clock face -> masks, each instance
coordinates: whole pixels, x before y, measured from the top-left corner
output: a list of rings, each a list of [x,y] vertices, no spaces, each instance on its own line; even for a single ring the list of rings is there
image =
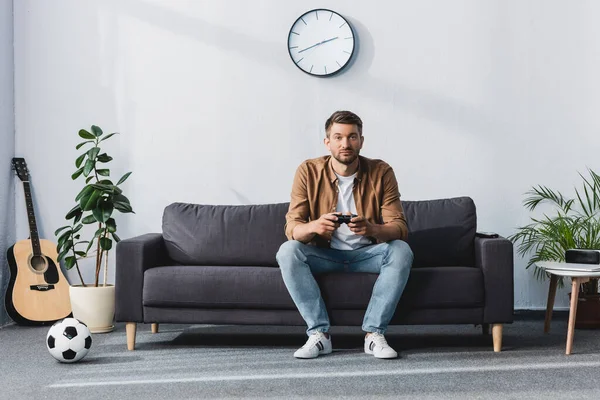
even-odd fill
[[[298,68],[309,74],[317,76],[327,76],[335,74],[344,68],[351,59],[355,46],[355,39],[352,28],[344,18],[334,11],[323,9],[316,9],[307,12],[297,19],[290,30],[288,38],[288,50],[291,58]]]

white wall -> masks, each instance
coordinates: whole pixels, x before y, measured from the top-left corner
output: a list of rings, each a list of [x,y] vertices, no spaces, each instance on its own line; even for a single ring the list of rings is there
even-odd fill
[[[15,4],[16,150],[28,158],[42,233],[48,238],[60,224],[81,184],[71,182],[78,129],[94,124],[123,134],[107,146],[117,176],[128,170],[135,171],[125,186],[137,215],[118,218],[122,238],[160,229],[162,209],[171,202],[240,204],[288,201],[294,170],[302,160],[324,154],[322,124],[337,109],[351,109],[364,119],[365,156],[386,159],[395,169],[403,199],[411,200],[470,195],[478,205],[478,229],[496,231],[506,236],[529,220],[521,204],[524,192],[537,183],[569,192],[587,166],[600,171],[597,111],[600,107],[600,27],[595,18],[600,12],[599,2],[529,1],[300,1],[167,1],[152,0],[60,1],[20,1]],[[349,19],[360,40],[356,61],[347,72],[329,79],[312,78],[298,70],[291,62],[285,45],[289,28],[301,13],[316,7],[332,8]],[[548,283],[538,283],[516,256],[514,305],[518,308],[544,308]],[[18,235],[26,235],[26,220],[18,217]],[[567,307],[566,290],[557,296],[558,307]]]
[[[0,253],[0,296],[0,327],[10,321],[4,307],[4,296],[10,275],[6,257],[6,250],[15,242],[15,234],[13,173],[10,168],[10,163],[14,153],[14,109],[13,72],[14,68],[13,47],[13,9],[12,0],[0,0]]]

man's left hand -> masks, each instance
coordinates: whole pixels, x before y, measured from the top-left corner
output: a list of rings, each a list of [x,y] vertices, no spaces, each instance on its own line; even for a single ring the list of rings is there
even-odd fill
[[[376,236],[375,234],[377,226],[376,224],[373,224],[367,221],[367,219],[361,216],[359,216],[351,219],[350,223],[348,225],[349,229],[355,234],[369,237],[370,236]]]

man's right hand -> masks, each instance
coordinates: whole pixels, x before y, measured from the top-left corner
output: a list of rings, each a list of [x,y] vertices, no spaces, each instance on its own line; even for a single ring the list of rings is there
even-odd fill
[[[293,231],[293,239],[297,240],[304,243],[308,243],[313,239],[315,235],[319,235],[327,240],[330,240],[333,233],[339,226],[336,213],[330,213],[324,214],[318,219],[304,224],[298,224]]]
[[[312,232],[329,240],[336,229],[340,226],[337,221],[337,217],[336,213],[328,213],[323,215],[318,219],[310,222]]]

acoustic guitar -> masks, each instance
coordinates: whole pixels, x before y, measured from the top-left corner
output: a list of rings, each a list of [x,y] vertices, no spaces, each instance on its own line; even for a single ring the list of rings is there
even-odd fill
[[[46,325],[69,316],[71,312],[71,307],[69,295],[69,284],[63,274],[57,261],[56,245],[51,241],[39,238],[32,199],[29,180],[29,172],[24,158],[13,158],[12,165],[17,175],[23,183],[30,234],[30,239],[18,241],[7,252],[10,274],[10,278],[5,300],[5,307],[10,317],[17,323],[25,325]]]

